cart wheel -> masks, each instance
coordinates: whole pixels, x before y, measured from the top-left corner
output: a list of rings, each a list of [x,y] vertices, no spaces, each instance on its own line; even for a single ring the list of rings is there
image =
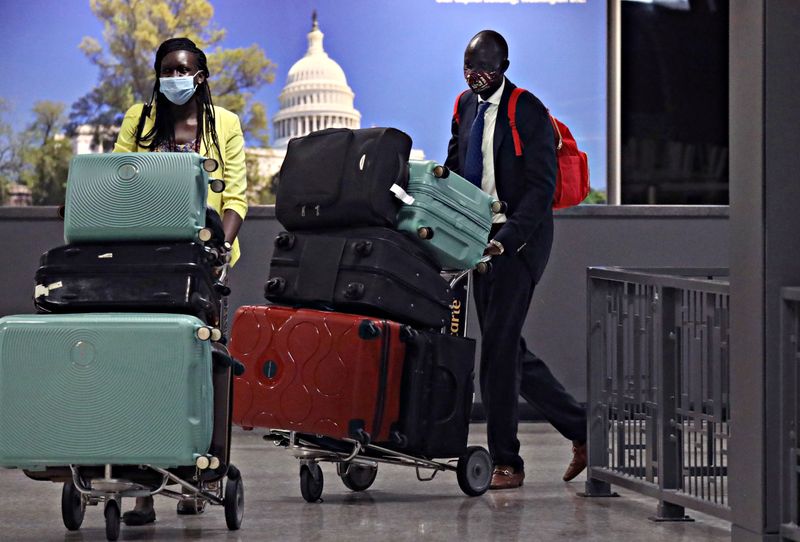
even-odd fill
[[[62,519],[66,528],[71,531],[79,530],[85,515],[86,504],[81,493],[77,489],[72,481],[63,483],[61,505]]]
[[[242,479],[237,470],[234,477],[230,476],[230,469],[227,482],[225,485],[224,506],[226,523],[229,530],[238,530],[242,523],[244,512],[244,488]]]
[[[351,464],[345,473],[340,475],[342,481],[347,488],[353,491],[363,491],[369,488],[373,483],[377,475],[378,468],[364,465]]]
[[[116,499],[111,499],[106,502],[104,513],[105,517],[106,525],[105,527],[107,540],[114,541],[118,539],[120,532],[120,509],[119,504]]]
[[[457,478],[459,486],[463,492],[469,496],[479,496],[486,492],[490,485],[492,472],[492,463],[490,455],[483,447],[477,446],[467,447],[467,449],[458,460],[457,467]]]
[[[300,477],[301,493],[304,499],[310,503],[314,503],[320,500],[322,494],[324,482],[323,474],[321,469],[317,463],[301,464],[300,473]]]

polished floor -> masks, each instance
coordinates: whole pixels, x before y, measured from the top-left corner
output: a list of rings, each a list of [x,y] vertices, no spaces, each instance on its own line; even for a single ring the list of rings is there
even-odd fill
[[[157,523],[144,527],[122,527],[120,540],[136,540],[315,541],[451,540],[468,541],[556,541],[721,541],[730,539],[730,524],[692,511],[693,523],[655,523],[646,519],[655,511],[655,501],[620,489],[621,499],[585,499],[575,495],[583,486],[584,474],[568,485],[559,479],[571,455],[568,443],[546,424],[523,424],[520,433],[527,478],[522,489],[487,493],[483,497],[469,498],[460,492],[454,473],[441,473],[431,482],[418,482],[413,468],[382,466],[371,490],[353,494],[338,480],[334,465],[324,464],[325,485],[322,502],[308,505],[300,495],[297,461],[284,450],[262,440],[263,431],[235,431],[234,457],[246,484],[246,509],[241,531],[227,531],[221,507],[208,508],[202,516],[177,516],[174,500],[156,497]],[[0,541],[105,541],[102,507],[89,507],[81,531],[69,532],[62,526],[60,514],[60,485],[29,480],[19,471],[0,469]],[[485,445],[484,425],[474,425],[471,442]],[[124,502],[123,511],[134,503]]]

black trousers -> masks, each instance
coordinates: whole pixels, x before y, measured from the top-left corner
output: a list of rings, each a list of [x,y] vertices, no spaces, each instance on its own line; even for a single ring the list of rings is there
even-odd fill
[[[524,466],[519,453],[520,444],[517,436],[519,395],[533,406],[567,439],[582,442],[586,440],[587,423],[585,409],[564,388],[541,359],[529,351],[521,333],[536,285],[522,260],[514,255],[505,254],[493,259],[491,271],[484,275],[475,274],[473,291],[482,337],[480,376],[481,396],[486,413],[489,450],[495,465],[508,465],[518,469]]]

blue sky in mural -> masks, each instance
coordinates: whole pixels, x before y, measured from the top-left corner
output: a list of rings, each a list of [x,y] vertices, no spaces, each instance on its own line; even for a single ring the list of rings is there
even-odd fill
[[[606,152],[606,45],[606,0],[211,0],[215,8],[214,20],[229,32],[221,46],[236,47],[258,43],[277,66],[275,82],[261,90],[256,97],[266,104],[270,116],[277,111],[279,94],[291,65],[305,53],[312,10],[317,9],[326,52],[341,65],[355,94],[355,105],[362,115],[362,126],[393,126],[407,131],[429,159],[444,160],[454,97],[465,88],[461,72],[464,46],[475,32],[488,27],[501,32],[509,42],[511,65],[507,75],[514,83],[534,92],[572,131],[582,149],[588,152],[593,187],[605,188]],[[21,2],[0,2],[0,20],[4,20],[4,32],[0,34],[0,48],[4,53],[0,96],[10,101],[14,109],[10,118],[20,126],[29,121],[29,110],[37,99],[59,100],[69,105],[97,84],[97,72],[77,47],[86,34],[102,40],[102,27],[91,12],[88,1],[28,0]]]

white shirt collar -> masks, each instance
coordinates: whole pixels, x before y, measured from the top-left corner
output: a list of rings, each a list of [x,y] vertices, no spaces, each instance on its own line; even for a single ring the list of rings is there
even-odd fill
[[[500,86],[487,100],[483,100],[479,95],[478,100],[479,104],[485,101],[487,101],[495,105],[499,105],[502,97],[506,81],[505,76]]]

